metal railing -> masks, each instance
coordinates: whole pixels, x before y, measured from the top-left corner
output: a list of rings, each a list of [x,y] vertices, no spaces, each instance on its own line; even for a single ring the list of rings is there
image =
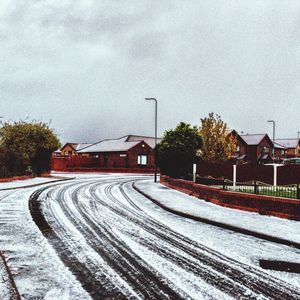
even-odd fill
[[[300,184],[296,184],[279,186],[275,186],[271,185],[258,181],[236,182],[234,186],[233,181],[221,178],[214,178],[209,176],[207,177],[203,177],[197,176],[196,181],[198,183],[210,186],[215,186],[227,191],[232,191],[244,193],[249,193],[253,194],[287,198],[298,199],[300,200]]]
[[[300,184],[289,185],[283,186],[275,186],[266,184],[262,182],[256,181],[247,182],[243,183],[236,183],[234,187],[233,181],[225,180],[223,182],[223,189],[227,191],[232,191],[246,193],[250,193],[260,195],[264,195],[278,197],[283,197],[287,198],[300,199]]]

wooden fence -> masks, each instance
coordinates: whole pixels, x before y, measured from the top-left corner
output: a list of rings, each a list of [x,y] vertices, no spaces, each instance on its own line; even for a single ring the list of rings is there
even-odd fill
[[[237,165],[237,176],[236,180],[239,182],[254,181],[260,181],[269,184],[273,184],[273,166],[268,166],[264,165],[262,166],[246,164],[244,165]],[[233,167],[231,164],[213,163],[206,162],[202,162],[197,164],[197,175],[204,177],[222,178],[223,179],[233,180]],[[295,184],[300,183],[300,165],[285,165],[287,166],[277,167],[277,184],[282,185]]]

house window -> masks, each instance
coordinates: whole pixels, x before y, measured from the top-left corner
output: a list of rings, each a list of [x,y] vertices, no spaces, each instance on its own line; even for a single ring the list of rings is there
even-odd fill
[[[240,152],[240,145],[237,145],[236,147],[236,151],[239,152]]]
[[[137,164],[140,165],[147,165],[147,155],[138,155],[138,157]]]
[[[283,149],[281,149],[281,155],[284,155],[285,154],[285,150]]]
[[[265,147],[267,146],[263,147],[264,154],[265,153],[269,153],[270,150],[269,147]]]

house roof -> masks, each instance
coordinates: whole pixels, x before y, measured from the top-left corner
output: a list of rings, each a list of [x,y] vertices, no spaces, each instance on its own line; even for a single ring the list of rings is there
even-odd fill
[[[297,148],[299,141],[299,139],[295,138],[297,139],[275,139],[275,144],[281,145],[282,146],[286,148]]]
[[[240,135],[240,137],[244,140],[247,145],[257,145],[262,141],[265,136],[269,137],[266,135],[268,134],[246,134],[244,135]]]
[[[108,139],[100,141],[90,146],[77,151],[79,153],[90,153],[109,152],[119,152],[126,151],[137,145],[142,142],[142,140],[132,141],[127,141],[129,136],[125,136],[118,139]]]
[[[93,144],[89,143],[81,143],[75,144],[74,142],[73,147],[75,151],[77,151],[90,146]]]
[[[277,144],[276,139],[274,143],[276,149],[288,149],[283,145],[278,143]]]
[[[237,131],[234,129],[226,129],[225,133],[226,131],[226,135],[228,135],[232,133],[233,134],[237,134]]]
[[[59,149],[56,151],[61,151],[62,149],[68,145],[69,145],[76,151],[80,150],[81,149],[89,146],[93,144],[89,143],[74,143],[68,142],[65,144]]]
[[[126,136],[128,137],[126,141],[127,142],[139,141],[143,141],[147,143],[152,149],[155,147],[155,138],[153,137],[145,136],[131,135]],[[160,143],[162,139],[161,138],[157,138],[157,143]]]

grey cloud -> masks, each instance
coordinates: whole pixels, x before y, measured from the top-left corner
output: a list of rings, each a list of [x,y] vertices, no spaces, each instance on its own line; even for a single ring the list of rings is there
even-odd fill
[[[300,64],[300,52],[299,29],[300,3],[296,1],[257,0],[249,1],[133,1],[23,1],[12,0],[0,11],[0,111],[8,120],[26,117],[52,119],[52,125],[56,128],[63,140],[93,141],[105,137],[113,137],[130,133],[153,134],[153,105],[144,101],[144,97],[153,96],[159,99],[159,126],[160,132],[175,126],[178,121],[186,121],[195,124],[210,111],[218,113],[233,127],[246,132],[264,132],[270,130],[266,121],[269,117],[277,120],[277,134],[283,137],[294,136],[300,129],[298,103],[300,96],[299,80]]]

